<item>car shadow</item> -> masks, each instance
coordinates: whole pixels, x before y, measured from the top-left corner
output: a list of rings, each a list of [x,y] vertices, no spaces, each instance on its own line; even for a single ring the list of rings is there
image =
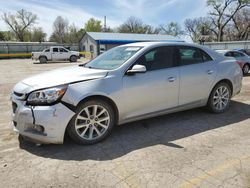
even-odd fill
[[[64,160],[74,160],[78,161],[87,160],[100,160],[100,161],[116,159],[133,151],[160,144],[178,149],[185,149],[183,146],[172,143],[176,140],[204,132],[222,127],[245,120],[250,118],[250,105],[240,102],[232,101],[230,108],[228,111],[222,114],[213,114],[202,108],[185,111],[149,119],[115,127],[110,137],[109,137],[100,143],[92,145],[84,146],[78,145],[67,139],[63,145],[42,145],[42,147],[37,147],[33,144],[27,141],[20,141],[20,148],[38,156],[55,159]]]
[[[45,63],[35,62],[32,63],[34,64],[45,64],[43,65],[50,64],[61,64],[59,63],[64,64],[69,64],[76,63],[80,63],[81,61],[74,62],[66,61],[49,61]]]

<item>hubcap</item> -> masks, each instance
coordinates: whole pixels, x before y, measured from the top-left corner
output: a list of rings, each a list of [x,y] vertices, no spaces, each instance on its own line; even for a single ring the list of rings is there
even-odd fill
[[[110,116],[107,110],[103,106],[99,105],[92,105],[86,107],[77,115],[75,123],[75,128],[78,135],[82,138],[88,140],[93,140],[97,139],[103,135],[107,130],[109,126],[110,122]]]
[[[213,99],[213,103],[214,107],[218,110],[224,110],[228,104],[230,97],[230,93],[227,87],[223,86],[222,86],[218,88],[215,92]]]
[[[250,66],[246,65],[244,66],[244,70],[243,70],[245,74],[246,72],[246,75],[249,71],[249,67]]]

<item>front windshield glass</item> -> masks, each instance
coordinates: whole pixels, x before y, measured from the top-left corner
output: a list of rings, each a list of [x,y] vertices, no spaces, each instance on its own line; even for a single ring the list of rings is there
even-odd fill
[[[135,53],[139,51],[142,47],[134,47],[136,46],[131,47],[127,46],[128,47],[117,47],[110,50],[106,52],[99,56],[95,59],[86,64],[85,67],[100,69],[104,69],[109,70],[115,69],[119,67],[135,54]]]

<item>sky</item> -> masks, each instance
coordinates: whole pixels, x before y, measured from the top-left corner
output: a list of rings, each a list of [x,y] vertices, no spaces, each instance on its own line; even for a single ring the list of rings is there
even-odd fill
[[[67,19],[70,24],[74,23],[77,27],[82,28],[87,20],[92,17],[103,21],[105,15],[107,18],[107,26],[111,27],[117,27],[125,21],[128,17],[133,16],[140,18],[144,23],[156,26],[162,24],[166,24],[172,21],[180,23],[182,26],[185,19],[203,16],[206,16],[207,11],[206,4],[206,0],[156,0],[158,1],[150,0],[0,0],[0,16],[4,13],[15,13],[17,10],[24,9],[37,15],[39,18],[35,26],[40,27],[49,35],[52,33],[52,25],[57,16],[61,16]],[[8,30],[8,28],[4,22],[0,18],[0,31]]]

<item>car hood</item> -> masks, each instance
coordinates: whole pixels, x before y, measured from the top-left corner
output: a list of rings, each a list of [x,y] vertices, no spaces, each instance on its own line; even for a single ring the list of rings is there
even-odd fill
[[[45,72],[25,79],[20,82],[14,87],[14,91],[22,93],[26,93],[30,92],[34,90],[51,87],[59,85],[67,84],[75,82],[91,80],[105,77],[108,73],[108,71],[106,70],[94,69],[87,68],[80,66],[73,66],[71,67],[67,67],[58,69],[51,71]]]

